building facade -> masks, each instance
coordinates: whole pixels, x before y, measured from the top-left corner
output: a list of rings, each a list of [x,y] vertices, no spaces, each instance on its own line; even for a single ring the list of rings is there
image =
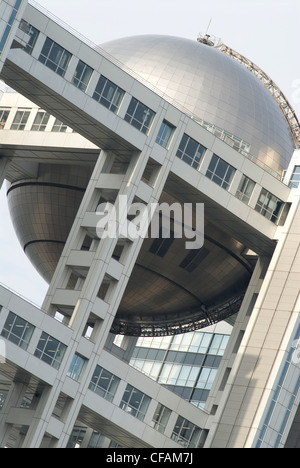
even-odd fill
[[[269,77],[239,54],[204,37],[196,41],[159,36],[122,39],[98,46],[92,45],[34,3],[22,0],[1,2],[1,79],[18,92],[1,95],[0,181],[8,180],[8,202],[15,230],[26,255],[50,286],[40,309],[6,288],[0,286],[1,380],[0,446],[28,448],[77,446],[84,447],[114,446],[133,448],[289,447],[298,445],[299,366],[297,355],[300,332],[299,313],[299,123],[286,98]],[[234,326],[229,339],[201,330],[226,320]],[[157,221],[155,236],[142,236]],[[147,217],[137,216],[136,208],[143,205]],[[174,207],[180,207],[184,218],[177,219]],[[152,206],[163,208],[156,219]],[[196,208],[204,206],[204,219]]]

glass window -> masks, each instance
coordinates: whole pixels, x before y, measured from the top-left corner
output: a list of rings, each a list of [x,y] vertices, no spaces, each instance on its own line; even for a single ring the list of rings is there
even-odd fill
[[[86,363],[86,359],[85,359],[79,355],[75,354],[73,358],[72,362],[68,371],[66,375],[76,381],[80,381],[80,379]]]
[[[120,380],[119,378],[97,365],[89,386],[89,389],[107,400],[111,402],[114,397],[119,384]]]
[[[48,112],[42,111],[38,111],[31,129],[33,131],[45,131],[46,127],[50,117],[50,115]]]
[[[86,433],[86,429],[73,429],[73,430],[67,445],[67,448],[77,449],[81,447],[84,437]]]
[[[292,188],[298,188],[300,183],[300,166],[295,166],[293,172],[292,176],[290,180],[289,187]]]
[[[236,194],[236,197],[243,202],[243,203],[248,204],[249,202],[255,186],[255,182],[244,175],[242,179]]]
[[[4,393],[0,393],[0,411],[2,410],[6,400],[7,396],[8,395]]]
[[[93,98],[101,104],[110,110],[115,113],[118,111],[125,93],[123,90],[103,76],[101,76],[99,80],[94,93]]]
[[[44,332],[43,332],[40,339],[36,350],[34,355],[40,359],[56,369],[59,368],[66,350],[66,346],[54,338]]]
[[[30,55],[31,55],[39,34],[39,31],[34,27],[24,20],[22,19],[18,28],[30,36],[30,38],[26,46],[23,50],[29,54]]]
[[[23,109],[19,109],[16,113],[14,120],[11,126],[11,130],[24,130],[30,114],[30,111],[28,110]]]
[[[165,430],[169,420],[171,414],[171,410],[159,403],[156,410],[151,424],[154,429],[163,434]]]
[[[227,335],[215,334],[210,346],[208,353],[209,354],[214,355],[223,356],[224,353],[229,340],[229,336]]]
[[[278,224],[281,215],[285,207],[285,203],[281,200],[276,197],[266,190],[262,188],[261,194],[257,203],[255,210],[274,223]]]
[[[223,188],[228,191],[229,189],[235,173],[235,168],[214,154],[212,158],[208,169],[206,175],[209,179],[216,183]]]
[[[209,368],[207,367],[203,367],[200,374],[196,387],[198,388],[210,390],[212,387],[212,385],[216,376],[218,369]]]
[[[53,126],[52,131],[55,132],[63,132],[63,133],[67,131],[68,126],[64,124],[58,119],[56,119]]]
[[[166,121],[164,120],[161,125],[159,132],[156,139],[156,143],[160,145],[165,148],[168,148],[172,138],[172,136],[175,130],[175,127]]]
[[[0,108],[0,130],[4,129],[6,122],[10,112],[10,110],[6,108]]]
[[[103,436],[99,433],[97,432],[93,432],[87,448],[91,449],[92,448],[102,448],[102,446],[105,440],[105,436]]]
[[[72,54],[59,45],[49,38],[47,38],[39,58],[39,61],[44,64],[53,71],[61,76],[64,76],[70,61]]]
[[[140,420],[143,421],[150,402],[152,399],[140,391],[128,384],[123,396],[120,406],[120,408]]]
[[[148,134],[155,115],[153,111],[143,104],[134,98],[132,98],[125,117],[125,121],[129,122],[133,126],[139,130],[143,133],[147,135]]]
[[[82,91],[85,92],[87,88],[93,72],[93,69],[85,63],[80,60],[77,66],[75,73],[73,77],[73,84]]]
[[[191,166],[196,169],[199,169],[201,161],[206,150],[206,148],[190,137],[188,135],[184,134],[176,154],[177,158],[178,157]]]
[[[187,448],[196,448],[199,446],[202,430],[202,429],[198,427],[189,421],[180,416],[179,416],[176,424],[173,431],[172,438],[174,440],[181,445]]]
[[[1,337],[2,336],[23,349],[27,349],[29,343],[33,333],[35,327],[25,320],[11,312],[10,311],[8,316],[3,329],[1,333]]]

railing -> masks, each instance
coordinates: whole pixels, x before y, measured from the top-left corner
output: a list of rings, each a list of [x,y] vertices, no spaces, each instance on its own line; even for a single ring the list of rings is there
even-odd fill
[[[214,134],[212,129],[215,126],[198,118],[200,117],[191,112],[171,97],[162,91],[128,67],[87,38],[43,7],[34,0],[29,0],[29,4],[45,15],[82,42],[92,48],[102,56],[106,58],[129,75],[164,99],[184,114],[193,120],[202,127],[227,144],[232,148],[250,160],[270,174],[278,180],[282,180],[282,173],[278,171],[275,171],[248,151],[245,151],[245,147],[239,148],[235,148],[236,139],[243,143],[242,139],[236,136],[232,139],[228,138],[229,133],[224,129],[222,129],[226,138],[219,137],[217,130]],[[209,125],[212,127],[209,131],[207,127]]]

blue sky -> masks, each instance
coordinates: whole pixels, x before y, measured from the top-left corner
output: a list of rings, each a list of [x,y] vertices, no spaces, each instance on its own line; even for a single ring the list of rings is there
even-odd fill
[[[300,65],[299,56],[300,30],[299,26],[300,10],[300,0],[215,0],[211,2],[204,0],[152,0],[148,3],[136,0],[64,0],[39,0],[38,3],[92,41],[97,44],[127,36],[143,34],[162,34],[179,36],[195,40],[199,33],[205,33],[210,22],[209,34],[221,38],[223,42],[247,57],[262,68],[280,87],[300,117]],[[0,281],[24,296],[40,305],[47,290],[47,286],[33,268],[19,245],[11,223],[6,204],[5,185],[0,192]]]

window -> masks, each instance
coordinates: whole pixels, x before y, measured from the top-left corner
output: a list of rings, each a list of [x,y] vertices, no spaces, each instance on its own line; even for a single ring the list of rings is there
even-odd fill
[[[2,336],[23,349],[26,350],[32,336],[35,327],[25,320],[19,317],[10,311],[2,331],[1,336]]]
[[[9,115],[10,110],[5,108],[0,108],[0,130],[4,129],[7,119]]]
[[[206,175],[209,179],[216,183],[224,189],[228,191],[233,178],[235,173],[235,169],[231,165],[227,163],[216,155],[214,154],[212,158],[208,169]]]
[[[169,420],[171,414],[171,410],[159,403],[158,405],[151,424],[154,429],[163,434],[165,430]]]
[[[60,367],[66,348],[66,346],[54,338],[44,332],[43,332],[40,339],[36,350],[34,355],[40,359],[56,369]]]
[[[140,420],[143,421],[151,399],[146,395],[135,388],[128,384],[122,399],[120,406],[120,408]]]
[[[82,91],[85,92],[89,83],[91,77],[93,72],[93,69],[86,64],[80,60],[77,66],[75,73],[73,77],[73,84]]]
[[[31,129],[33,131],[45,131],[46,127],[50,117],[50,115],[48,112],[42,111],[38,111]]]
[[[153,111],[143,104],[138,101],[134,98],[132,99],[125,116],[125,121],[129,122],[133,126],[139,130],[143,133],[147,135],[148,134],[153,120],[155,115]]]
[[[179,444],[187,448],[198,448],[199,446],[202,430],[202,429],[180,416],[179,416],[176,424],[173,431],[172,438],[175,441]]]
[[[60,119],[56,119],[53,126],[52,131],[55,132],[66,132],[67,128],[68,128],[67,125],[63,124],[64,123],[59,120]]]
[[[73,429],[73,430],[67,445],[67,448],[76,449],[80,448],[82,444],[84,437],[86,433],[86,429],[82,428],[84,429]]]
[[[125,93],[123,90],[103,76],[101,76],[99,80],[94,93],[93,98],[101,104],[113,112],[117,113],[124,95]]]
[[[200,374],[196,387],[199,388],[209,390],[211,389],[217,373],[218,369],[214,368],[207,367],[203,367]]]
[[[93,432],[93,433],[88,444],[88,449],[97,448],[102,448],[103,444],[105,440],[105,436],[103,436],[99,433],[97,432]]]
[[[30,111],[24,109],[24,110],[21,109],[17,111],[13,122],[11,126],[11,130],[24,130],[30,114]]]
[[[97,366],[94,373],[89,386],[89,389],[107,400],[111,402],[114,397],[120,381],[120,379],[115,376],[101,367]]]
[[[23,50],[29,54],[30,55],[31,55],[39,34],[39,31],[34,27],[24,20],[22,19],[18,28],[30,36],[30,38],[26,46]]]
[[[262,188],[261,194],[257,203],[255,210],[261,214],[272,222],[278,224],[281,215],[285,207],[285,203],[272,194],[266,190]]]
[[[188,135],[184,134],[176,154],[177,158],[178,157],[191,166],[196,169],[199,169],[201,161],[206,150],[206,148],[190,137]]]
[[[172,138],[173,132],[174,134],[175,127],[166,121],[164,120],[161,125],[159,132],[156,139],[156,143],[160,145],[165,148],[168,148]]]
[[[243,176],[242,180],[236,193],[236,197],[243,202],[243,203],[248,204],[249,202],[255,186],[255,182],[245,176]]]
[[[83,358],[79,355],[75,354],[69,369],[67,373],[67,376],[76,381],[80,381],[80,379],[86,363],[86,359]]]
[[[293,172],[292,176],[290,180],[289,187],[292,188],[298,188],[300,183],[300,166],[295,166]]]
[[[44,64],[49,68],[59,75],[64,76],[66,71],[72,55],[66,50],[62,47],[49,38],[47,38],[39,58],[39,61]]]
[[[209,354],[214,355],[223,356],[229,340],[229,336],[227,335],[215,334],[210,346],[208,353]]]

